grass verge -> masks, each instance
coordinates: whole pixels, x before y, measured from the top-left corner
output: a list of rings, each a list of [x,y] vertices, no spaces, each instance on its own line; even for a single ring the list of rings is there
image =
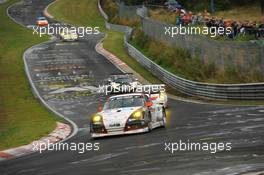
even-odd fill
[[[0,32],[0,97],[0,150],[21,145],[27,144],[47,134],[55,128],[57,119],[43,107],[39,103],[33,96],[27,79],[24,70],[24,66],[22,56],[25,50],[31,46],[49,39],[47,37],[41,38],[32,35],[32,31],[16,24],[6,15],[6,9],[16,1],[12,0],[0,5],[0,20],[1,18]]]

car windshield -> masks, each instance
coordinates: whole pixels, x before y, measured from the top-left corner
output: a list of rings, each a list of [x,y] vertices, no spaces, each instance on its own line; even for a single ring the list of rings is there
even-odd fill
[[[124,83],[131,83],[132,81],[132,79],[130,78],[117,78],[119,79],[115,79],[114,82],[117,83],[121,83],[119,84]]]
[[[143,106],[144,104],[144,97],[139,95],[135,95],[137,96],[124,96],[112,98],[108,101],[105,103],[104,110],[110,109],[121,108],[132,107]]]

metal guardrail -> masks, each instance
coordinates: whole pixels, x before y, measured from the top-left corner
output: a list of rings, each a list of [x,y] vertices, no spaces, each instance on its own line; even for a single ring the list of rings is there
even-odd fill
[[[125,40],[124,44],[127,51],[128,51],[129,55],[136,59],[139,63],[149,70],[152,74],[156,75],[161,80],[168,85],[177,90],[187,95],[205,98],[220,99],[248,100],[264,100],[264,83],[244,84],[212,84],[196,82],[184,79],[173,74],[164,69],[160,66],[155,63],[144,55],[129,43],[128,44],[128,40]]]
[[[108,15],[104,12],[101,6],[101,0],[98,0],[98,4],[97,5],[99,10],[101,14],[105,19],[107,22],[109,19]]]
[[[165,83],[171,87],[185,94],[192,96],[204,98],[217,99],[242,100],[264,100],[264,83],[235,84],[220,84],[204,83],[187,80],[183,78],[177,76],[171,73],[160,66],[148,58],[133,46],[129,42],[132,32],[132,28],[126,26],[111,24],[107,22],[108,29],[119,31],[125,33],[124,42],[124,46],[127,51],[133,58],[147,69]],[[144,14],[144,12],[137,11],[139,13]],[[101,2],[98,2],[99,7]]]
[[[119,32],[126,33],[130,31],[131,30],[133,30],[130,27],[122,25],[112,24],[108,22],[109,18],[108,16],[103,10],[101,6],[101,0],[98,0],[98,8],[102,16],[104,17],[105,21],[105,26],[107,29]]]
[[[119,32],[126,33],[132,30],[132,28],[127,26],[121,25],[112,24],[108,22],[105,22],[105,26],[107,29]]]

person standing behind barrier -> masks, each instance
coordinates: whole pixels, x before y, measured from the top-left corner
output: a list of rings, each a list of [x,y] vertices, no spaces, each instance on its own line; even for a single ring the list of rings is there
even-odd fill
[[[259,26],[258,30],[259,32],[259,37],[262,39],[264,39],[264,22],[262,22]]]
[[[184,25],[184,19],[183,21],[184,14],[180,14],[179,19],[179,25]]]
[[[204,19],[201,13],[198,13],[197,18],[198,25],[199,25],[203,24],[204,20]]]

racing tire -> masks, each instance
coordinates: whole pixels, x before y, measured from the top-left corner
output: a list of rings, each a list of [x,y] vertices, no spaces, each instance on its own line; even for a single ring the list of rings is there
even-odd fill
[[[166,128],[167,121],[166,120],[166,112],[164,108],[162,111],[162,127]]]
[[[149,115],[149,120],[148,118],[149,121],[147,125],[148,125],[148,132],[151,132],[152,128],[152,120],[151,113],[149,113],[148,117]]]
[[[167,109],[168,107],[168,105],[167,102],[165,106],[164,104],[164,108]]]

